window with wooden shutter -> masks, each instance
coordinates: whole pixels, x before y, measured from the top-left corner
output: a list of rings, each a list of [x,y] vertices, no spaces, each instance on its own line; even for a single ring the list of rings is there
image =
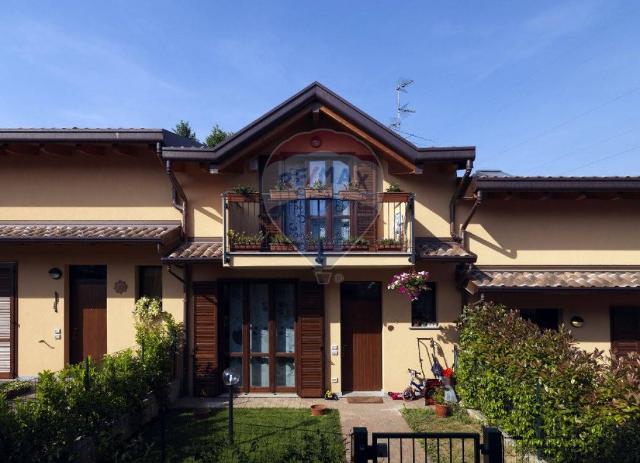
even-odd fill
[[[199,282],[194,284],[194,366],[194,396],[218,396],[221,376],[219,369],[218,342],[218,301],[216,284],[211,282]]]
[[[15,331],[14,327],[15,323],[15,264],[0,264],[0,379],[13,378],[15,375]]]
[[[298,394],[302,397],[322,397],[325,385],[324,376],[324,287],[314,282],[300,282],[299,287],[297,322],[298,353],[297,357],[298,373]]]

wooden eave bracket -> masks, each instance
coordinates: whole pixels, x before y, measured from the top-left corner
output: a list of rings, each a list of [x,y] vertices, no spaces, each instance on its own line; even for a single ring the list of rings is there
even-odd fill
[[[326,106],[320,106],[319,111],[346,128],[389,157],[394,163],[406,169],[400,172],[393,172],[395,173],[412,174],[416,173],[417,168],[415,164],[399,154],[365,132],[361,129],[344,118]]]

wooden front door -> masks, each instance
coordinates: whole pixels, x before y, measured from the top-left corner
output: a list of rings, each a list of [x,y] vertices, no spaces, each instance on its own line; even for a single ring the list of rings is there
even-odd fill
[[[70,348],[69,357],[71,363],[82,362],[87,356],[98,361],[107,353],[107,321],[106,317],[107,305],[106,266],[71,266],[70,271]]]
[[[630,352],[640,352],[640,307],[613,307],[610,309],[611,325],[611,346],[613,351],[617,354],[624,354]]]
[[[0,263],[0,379],[5,379],[12,378],[16,375],[15,360],[16,341],[15,324],[16,317],[15,310],[15,279],[16,275],[15,268],[15,264],[9,263]]]
[[[381,284],[377,282],[350,282],[341,284],[341,317],[342,387],[343,391],[378,391],[382,389],[382,328],[381,305]]]

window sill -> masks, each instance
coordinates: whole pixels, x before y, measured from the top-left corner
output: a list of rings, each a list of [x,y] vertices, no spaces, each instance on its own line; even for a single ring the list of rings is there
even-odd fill
[[[433,324],[435,325],[427,326],[412,326],[408,328],[411,330],[440,330],[441,328],[442,327],[438,324]]]

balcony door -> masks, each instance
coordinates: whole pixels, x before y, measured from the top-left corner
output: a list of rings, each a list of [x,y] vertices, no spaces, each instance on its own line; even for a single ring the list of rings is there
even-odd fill
[[[241,389],[246,392],[295,392],[295,372],[296,286],[294,282],[282,281],[259,281],[231,281],[222,283],[221,299],[223,318],[223,348],[228,366],[236,369],[241,375]]]

